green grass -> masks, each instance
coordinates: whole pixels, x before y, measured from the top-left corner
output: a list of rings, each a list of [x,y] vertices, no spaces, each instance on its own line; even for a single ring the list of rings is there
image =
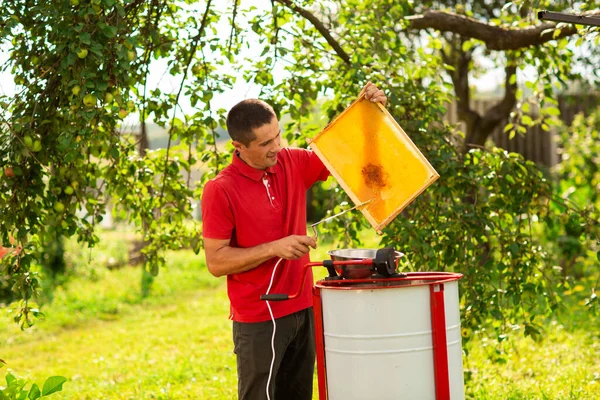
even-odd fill
[[[103,234],[104,244],[92,252],[78,250],[77,245],[69,244],[69,259],[78,266],[66,283],[55,290],[52,303],[42,307],[47,317],[32,328],[22,332],[6,317],[0,325],[0,359],[5,360],[15,375],[40,384],[50,375],[62,375],[68,378],[63,391],[53,396],[58,399],[236,399],[235,357],[232,352],[231,323],[228,319],[228,301],[225,291],[224,279],[215,279],[206,270],[202,257],[186,251],[168,254],[168,268],[162,270],[154,282],[151,297],[140,297],[140,268],[127,267],[110,271],[103,267],[110,257],[120,257],[124,249],[122,232]],[[598,326],[593,322],[581,328],[566,329],[558,323],[548,325],[548,335],[538,343],[515,332],[508,342],[512,349],[503,357],[497,357],[495,343],[483,337],[477,337],[469,343],[469,355],[464,359],[469,399],[600,399],[600,342],[598,330],[584,329]],[[322,245],[312,259],[326,258],[327,245]],[[585,315],[573,313],[572,320],[583,321]],[[314,272],[317,277],[325,275],[323,268]]]
[[[495,359],[495,345],[484,338],[477,338],[470,348],[470,354],[465,359],[464,369],[470,378],[468,383],[470,391],[476,399],[512,399],[517,400],[532,399],[579,399],[584,400],[600,398],[600,340],[598,331],[592,332],[581,330],[569,332],[555,322],[548,327],[548,335],[538,344],[531,339],[518,336],[512,337],[510,341],[510,349],[502,362],[493,363],[491,360]]]

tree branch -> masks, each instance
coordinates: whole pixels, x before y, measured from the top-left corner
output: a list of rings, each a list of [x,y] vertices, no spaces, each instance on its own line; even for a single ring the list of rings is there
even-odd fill
[[[467,135],[464,141],[470,145],[485,145],[486,140],[494,130],[500,123],[508,118],[516,103],[516,96],[517,86],[516,79],[511,79],[516,73],[517,65],[508,60],[505,70],[506,74],[505,81],[505,93],[503,99],[487,111],[483,116],[478,119],[477,124],[473,129],[467,129]]]
[[[350,57],[343,49],[339,43],[332,37],[330,32],[318,18],[313,14],[309,11],[300,7],[295,4],[290,0],[274,0],[282,4],[303,17],[309,21],[319,32],[334,50],[336,53],[345,63],[350,64]]]
[[[492,131],[499,123],[508,118],[516,103],[516,96],[517,86],[516,79],[511,79],[516,73],[517,66],[509,61],[505,69],[505,93],[503,99],[497,104],[486,112],[483,117],[482,126],[482,131]]]
[[[467,38],[477,39],[483,41],[489,50],[513,50],[540,45],[549,41],[573,35],[578,32],[576,25],[568,25],[561,28],[559,33],[555,36],[556,24],[552,22],[544,22],[539,25],[516,29],[512,29],[491,25],[466,16],[444,11],[428,11],[420,15],[411,16],[404,18],[409,22],[408,29],[420,30],[425,29],[433,29],[443,32],[452,32]],[[600,15],[600,9],[580,14],[587,16]]]
[[[170,127],[168,134],[168,140],[165,158],[165,162],[164,166],[165,170],[163,177],[160,196],[159,205],[162,201],[166,185],[167,172],[167,168],[169,160],[169,156],[173,135],[173,131],[175,124],[176,110],[179,103],[179,99],[184,87],[189,69],[191,63],[195,55],[198,44],[204,33],[207,23],[212,0],[208,0],[199,30],[197,35],[192,38],[192,44],[189,52],[189,56],[186,62],[183,75],[180,86],[175,99],[173,110],[173,114]]]
[[[446,64],[453,66],[454,70],[450,74],[457,99],[457,114],[460,120],[464,121],[467,125],[467,132],[473,131],[475,125],[477,124],[481,117],[477,112],[471,109],[470,102],[469,72],[471,57],[469,53],[462,50],[462,40],[456,43],[457,38],[452,39],[450,54],[442,53],[442,58]]]
[[[232,19],[231,24],[231,28],[230,35],[228,43],[228,52],[231,53],[231,48],[236,30],[235,20],[237,15],[238,7],[238,0],[234,0],[233,9]]]

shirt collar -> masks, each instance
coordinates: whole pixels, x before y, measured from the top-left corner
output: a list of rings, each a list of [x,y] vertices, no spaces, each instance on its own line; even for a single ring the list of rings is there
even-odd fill
[[[261,170],[250,166],[243,161],[239,156],[238,152],[234,151],[233,159],[232,164],[241,174],[255,181],[260,181],[265,174],[265,172],[271,173],[275,173],[275,169],[273,167],[269,167],[265,170]]]

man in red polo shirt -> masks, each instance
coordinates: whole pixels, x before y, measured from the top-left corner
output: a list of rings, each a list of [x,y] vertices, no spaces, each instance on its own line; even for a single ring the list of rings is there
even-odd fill
[[[261,100],[249,99],[239,103],[230,110],[227,119],[227,128],[235,150],[232,163],[205,185],[202,198],[203,235],[208,270],[216,277],[226,275],[233,330],[234,351],[237,358],[239,400],[311,400],[315,353],[311,289],[313,282],[312,272],[308,270],[301,295],[292,300],[270,303],[274,319],[273,323],[265,301],[259,299],[266,292],[273,277],[270,293],[295,293],[301,284],[303,266],[309,261],[309,249],[317,246],[315,238],[306,235],[306,192],[316,181],[328,179],[329,173],[315,153],[304,149],[280,147],[281,133],[278,120],[271,106]],[[367,99],[385,103],[387,99],[382,91],[370,82],[362,89]],[[275,266],[280,259],[275,275],[272,277]]]

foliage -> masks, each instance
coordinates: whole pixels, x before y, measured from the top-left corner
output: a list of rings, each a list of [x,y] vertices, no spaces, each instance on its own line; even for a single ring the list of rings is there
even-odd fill
[[[555,197],[560,198],[562,202],[552,204],[555,212],[546,218],[546,227],[542,232],[553,251],[554,263],[564,276],[570,278],[567,283],[571,290],[579,285],[585,285],[585,303],[597,312],[597,289],[600,282],[600,239],[591,233],[598,232],[600,222],[600,112],[596,111],[587,117],[582,114],[577,116],[570,127],[562,127],[560,134],[561,162],[556,167],[557,183],[555,187]],[[584,211],[583,215],[563,213],[570,206],[574,206]]]
[[[178,99],[154,89],[150,100],[146,85],[149,60],[172,49],[171,67],[175,71],[189,66],[188,46],[193,39],[197,45],[204,32],[204,26],[188,27],[174,5],[107,0],[79,1],[46,1],[32,7],[24,2],[11,2],[1,8],[0,43],[12,42],[10,63],[3,68],[11,68],[19,92],[12,98],[4,98],[0,141],[3,178],[1,182],[0,241],[5,245],[14,238],[22,250],[5,256],[2,265],[2,275],[10,277],[9,285],[24,299],[20,321],[28,325],[28,303],[39,288],[39,279],[30,269],[49,233],[76,237],[92,246],[98,242],[92,227],[101,220],[106,205],[110,202],[126,210],[126,216],[144,230],[144,239],[151,244],[146,249],[149,270],[154,273],[163,262],[161,249],[193,246],[198,250],[198,227],[180,224],[191,213],[189,199],[194,194],[180,175],[196,162],[190,152],[193,142],[204,148],[206,135],[214,131],[206,125],[216,124],[210,116],[190,118],[191,128],[181,131],[181,122],[173,116],[170,126],[171,139],[179,134],[183,157],[174,149],[148,153],[142,157],[136,153],[134,137],[122,134],[119,125],[129,112],[139,110],[142,122],[152,113],[156,122],[165,125],[168,111],[174,109]],[[205,69],[197,71],[191,91],[204,83]],[[177,47],[173,43],[173,29],[181,28]],[[216,19],[216,15],[207,13],[205,21]],[[183,31],[195,36],[186,39]]]
[[[19,0],[0,8],[0,44],[11,43],[9,67],[19,90],[13,98],[0,98],[4,107],[0,129],[0,240],[5,246],[13,240],[15,249],[2,259],[0,275],[8,277],[10,287],[24,299],[16,319],[27,327],[33,307],[29,306],[40,286],[34,266],[48,232],[73,236],[93,247],[98,241],[93,229],[109,203],[142,233],[148,270],[155,275],[164,263],[164,249],[201,248],[199,224],[183,222],[190,219],[190,200],[199,198],[203,182],[228,164],[232,151],[216,147],[216,128],[223,125],[225,110],[212,107],[213,96],[232,87],[235,73],[261,88],[261,97],[271,103],[279,115],[291,117],[284,130],[287,141],[300,147],[328,121],[344,109],[369,79],[388,91],[390,111],[443,177],[403,213],[385,232],[381,244],[391,244],[406,252],[413,269],[458,270],[466,275],[462,303],[465,308],[465,327],[478,328],[490,323],[500,334],[511,327],[523,325],[525,334],[538,335],[538,319],[557,306],[561,288],[556,271],[549,267],[548,248],[535,234],[535,223],[564,210],[570,219],[585,221],[587,234],[597,234],[589,216],[572,207],[559,209],[549,205],[553,195],[551,184],[535,165],[492,147],[469,147],[464,135],[440,124],[452,86],[444,73],[454,71],[441,54],[452,39],[442,32],[409,33],[405,17],[422,10],[409,1],[354,1],[346,3],[318,1],[274,1],[271,8],[245,8],[236,0],[228,10],[212,1],[58,0],[35,3]],[[510,69],[530,63],[539,70],[532,103],[552,103],[548,82],[579,78],[569,74],[572,51],[564,41],[507,53]],[[168,148],[155,151],[136,151],[137,136],[122,129],[124,117],[135,111],[139,114],[141,136],[148,118],[169,129]],[[150,86],[148,78],[151,61],[167,63],[168,73],[182,82],[172,94]],[[329,225],[327,233],[355,245],[365,222],[356,215]],[[488,15],[490,24],[524,27],[536,22],[520,19],[519,8],[510,6]],[[316,196],[319,203],[337,205],[348,199],[340,190],[329,190],[328,196]],[[208,172],[197,182],[190,182],[189,172],[200,165]],[[462,37],[460,50],[473,51],[480,43]],[[539,122],[555,117],[555,107],[544,107]],[[180,103],[185,96],[196,111],[181,114]],[[462,14],[482,18],[483,8],[474,8]],[[521,103],[521,114],[528,100],[516,95]],[[507,88],[517,85],[510,75]],[[495,61],[503,55],[489,53]],[[314,109],[326,120],[315,118]]]
[[[62,385],[68,380],[64,377],[60,376],[54,376],[47,378],[43,385],[41,391],[39,386],[34,383],[29,390],[24,389],[27,384],[25,380],[16,378],[11,372],[8,372],[5,377],[6,381],[6,386],[0,388],[0,400],[34,400],[45,397],[57,392],[62,391]],[[0,368],[3,366],[4,362],[0,359]]]

